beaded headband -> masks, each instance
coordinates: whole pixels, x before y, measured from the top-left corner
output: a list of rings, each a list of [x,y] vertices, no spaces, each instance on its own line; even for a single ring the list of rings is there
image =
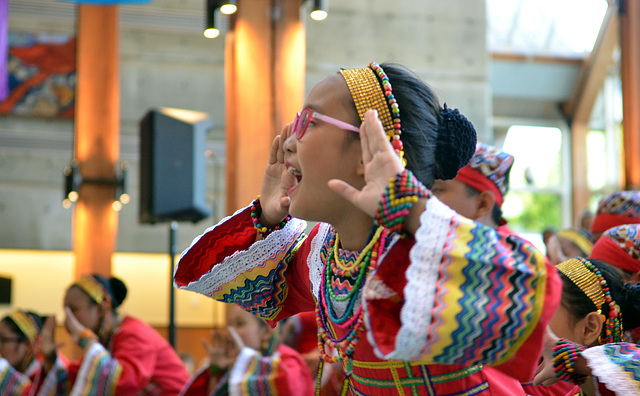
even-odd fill
[[[388,77],[380,65],[375,62],[371,62],[368,67],[364,68],[340,70],[339,73],[343,76],[346,81],[355,104],[360,119],[363,123],[365,112],[370,109],[374,109],[378,111],[378,116],[396,153],[406,166],[406,161],[404,158],[403,143],[400,139],[402,130],[399,107],[397,102],[393,94],[393,90]]]
[[[584,235],[578,230],[569,228],[570,229],[564,229],[557,233],[558,237],[562,237],[567,239],[574,243],[579,249],[587,255],[590,255],[593,249],[593,243],[588,237]]]
[[[556,268],[571,280],[595,305],[598,313],[605,316],[605,339],[601,340],[602,343],[618,342],[622,341],[623,330],[622,329],[620,308],[612,298],[610,292],[608,285],[600,270],[587,260],[582,258],[573,258],[557,265]],[[603,312],[603,305],[608,305],[608,313]]]
[[[107,295],[105,290],[103,286],[96,279],[91,276],[83,276],[75,282],[72,286],[77,286],[91,297],[95,302],[99,304],[103,302]]]
[[[17,310],[8,315],[8,316],[28,339],[34,339],[38,336],[38,331],[34,323],[30,317],[26,313],[21,310]]]

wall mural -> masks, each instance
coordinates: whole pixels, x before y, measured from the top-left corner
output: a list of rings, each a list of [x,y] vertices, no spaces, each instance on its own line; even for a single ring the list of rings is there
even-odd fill
[[[68,35],[34,34],[9,32],[8,39],[9,49],[8,60],[9,94],[6,100],[0,102],[0,114],[5,114],[34,117],[72,118],[74,114],[76,75],[76,43],[75,36]]]

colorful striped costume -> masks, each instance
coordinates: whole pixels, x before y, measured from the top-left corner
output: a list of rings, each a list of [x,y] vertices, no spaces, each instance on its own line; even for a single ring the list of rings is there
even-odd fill
[[[70,363],[68,371],[68,375],[72,396],[88,395],[170,395],[175,396],[190,378],[180,359],[171,346],[153,329],[142,321],[126,316],[111,339],[109,350],[99,343],[94,343],[84,354],[82,361]]]
[[[218,374],[222,376],[211,395],[219,396],[228,395],[294,395],[305,396],[313,393],[313,382],[309,371],[304,361],[298,353],[285,345],[280,345],[273,354],[263,356],[253,349],[245,347],[240,353],[233,366],[228,372]],[[180,396],[208,396],[209,383],[212,375],[208,367],[204,367],[195,374],[180,394]]]
[[[9,364],[7,360],[0,358],[0,396],[60,396],[69,394],[67,376],[64,359],[58,359],[47,375],[43,379],[43,367],[40,360],[34,359],[23,373],[16,370]]]
[[[358,294],[356,305],[332,302],[339,315],[363,307],[366,332],[355,347],[348,390],[354,395],[400,394],[405,395],[524,395],[520,382],[531,380],[540,357],[544,330],[558,303],[561,289],[559,277],[540,252],[516,236],[507,236],[462,217],[434,198],[430,198],[420,219],[421,225],[414,237],[402,239],[396,234],[390,235],[376,271],[368,276]],[[221,301],[235,303],[273,323],[297,313],[314,310],[325,272],[328,244],[334,231],[329,224],[320,223],[305,237],[306,222],[294,218],[283,228],[258,241],[248,208],[244,208],[204,232],[183,252],[173,278],[177,287],[198,292]],[[331,279],[332,287],[341,287],[341,279]]]

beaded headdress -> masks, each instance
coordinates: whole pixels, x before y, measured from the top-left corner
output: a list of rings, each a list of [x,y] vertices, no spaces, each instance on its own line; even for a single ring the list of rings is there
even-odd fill
[[[616,191],[606,196],[600,200],[592,226],[592,233],[603,232],[610,228],[625,224],[636,224],[640,223],[640,191]]]
[[[630,272],[640,272],[640,224],[629,224],[612,228],[606,231],[593,247],[590,258],[602,260],[614,266]]]
[[[403,143],[400,139],[402,131],[399,106],[393,94],[393,90],[388,77],[380,65],[375,62],[371,62],[367,68],[347,69],[339,71],[346,81],[355,104],[360,120],[364,123],[364,115],[367,110],[372,109],[377,110],[379,118],[396,153],[406,166],[406,161],[404,157]]]
[[[108,295],[103,285],[93,277],[89,275],[80,278],[71,286],[77,286],[91,297],[95,302],[99,304],[103,302]]]
[[[576,245],[585,255],[589,255],[592,251],[593,247],[593,241],[591,235],[586,231],[580,229],[568,228],[558,232],[557,236],[567,239]]]
[[[557,265],[556,268],[577,286],[593,303],[596,307],[598,313],[605,316],[604,332],[605,337],[601,341],[601,343],[621,342],[623,333],[620,308],[611,296],[608,284],[600,270],[589,261],[582,258],[572,258]]]
[[[29,339],[35,339],[38,335],[38,330],[32,318],[23,311],[21,310],[16,310],[9,314],[8,316],[16,325],[25,336]]]
[[[476,146],[476,150],[469,163],[458,171],[456,179],[481,192],[488,190],[493,192],[498,206],[502,205],[504,197],[508,191],[509,187],[509,176],[514,160],[513,156],[490,145],[478,142]]]

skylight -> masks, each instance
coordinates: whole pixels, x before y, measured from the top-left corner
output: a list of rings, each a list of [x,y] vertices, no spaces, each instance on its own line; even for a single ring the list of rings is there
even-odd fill
[[[607,0],[486,0],[487,10],[487,38],[488,48],[491,53],[510,54],[532,56],[573,57],[583,57],[590,52],[596,39],[607,8]]]

